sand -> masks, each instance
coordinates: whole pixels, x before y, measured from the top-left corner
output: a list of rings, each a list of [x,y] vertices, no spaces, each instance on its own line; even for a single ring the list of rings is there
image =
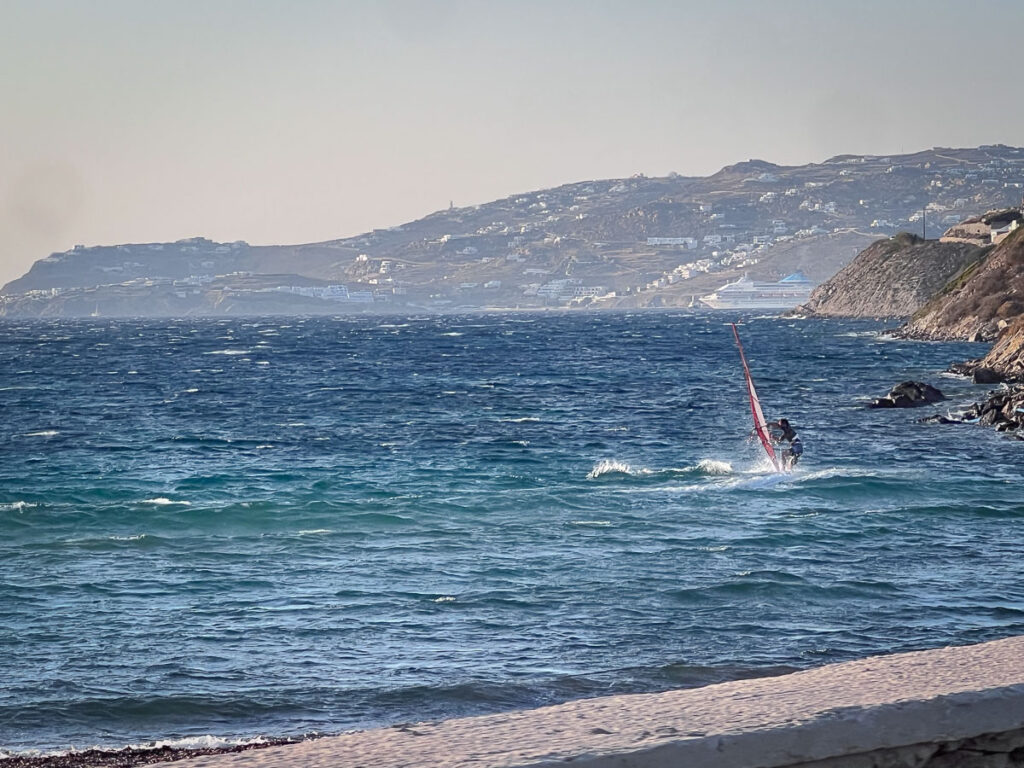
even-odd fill
[[[358,768],[520,768],[571,764],[591,768],[648,768],[780,766],[891,747],[967,738],[978,734],[1006,732],[1024,727],[1024,636],[984,644],[870,658],[777,677],[730,682],[697,689],[590,699],[528,711],[378,729],[236,754],[204,756],[167,764],[184,768]]]

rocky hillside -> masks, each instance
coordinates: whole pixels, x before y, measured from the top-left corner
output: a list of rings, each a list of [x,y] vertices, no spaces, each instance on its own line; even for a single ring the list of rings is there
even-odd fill
[[[987,210],[1019,204],[1024,181],[1024,148],[991,145],[964,149],[937,148],[904,156],[844,155],[802,166],[781,166],[755,159],[732,165],[709,177],[630,178],[579,182],[471,206],[448,208],[413,222],[344,239],[306,245],[256,246],[194,238],[173,243],[80,246],[38,260],[26,275],[6,285],[0,293],[0,315],[38,316],[298,312],[462,310],[478,308],[575,306],[604,307],[680,306],[746,273],[753,279],[774,280],[798,269],[817,282],[832,276],[872,241],[905,230],[938,232]]]
[[[1024,381],[1024,315],[1007,327],[988,353],[980,362],[980,366],[997,372],[1001,378],[1014,381]]]
[[[993,247],[978,261],[955,278],[912,317],[911,321],[901,330],[901,335],[911,338],[928,339],[956,339],[982,341],[994,340],[1024,313],[1024,228],[1020,228]]]
[[[950,279],[981,258],[984,250],[978,246],[959,242],[943,243],[933,240],[926,240],[908,233],[901,234],[873,243],[837,274],[814,290],[808,303],[795,310],[794,314],[817,316],[870,317],[909,317],[945,286]]]

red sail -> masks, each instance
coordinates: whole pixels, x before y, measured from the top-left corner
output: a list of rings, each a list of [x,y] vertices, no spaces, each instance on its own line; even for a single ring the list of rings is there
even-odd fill
[[[754,385],[735,323],[731,323],[744,371],[750,405],[754,421],[754,430],[771,462],[776,471],[781,471],[780,461],[773,447],[770,433]]]

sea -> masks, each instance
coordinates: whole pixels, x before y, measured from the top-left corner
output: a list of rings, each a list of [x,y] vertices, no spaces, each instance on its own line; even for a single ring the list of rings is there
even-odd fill
[[[876,321],[804,320],[665,310],[640,312],[490,313],[453,316],[0,321],[0,755],[46,754],[93,747],[222,745],[497,712],[612,694],[657,691],[774,674],[875,655],[984,641],[1024,633],[1023,443],[987,427],[921,422],[923,416],[954,413],[985,396],[987,388],[944,372],[951,362],[981,356],[984,345],[896,340]],[[804,458],[789,475],[773,472],[756,440],[730,321],[736,320],[768,419],[789,418],[804,442]],[[869,410],[867,403],[907,378],[933,383],[950,399],[921,410]]]

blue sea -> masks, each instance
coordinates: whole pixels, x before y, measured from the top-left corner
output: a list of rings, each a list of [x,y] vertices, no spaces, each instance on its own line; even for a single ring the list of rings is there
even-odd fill
[[[653,310],[641,313],[554,313],[411,317],[3,321],[0,325],[0,754],[162,742],[188,746],[320,733],[529,707],[613,693],[654,691],[795,670],[872,655],[984,641],[1024,633],[1023,443],[982,427],[919,423],[920,416],[964,407],[987,390],[942,372],[951,362],[982,355],[981,345],[898,341],[872,321],[804,321],[748,316],[740,330],[768,418],[788,417],[804,439],[805,457],[791,475],[771,472],[755,442],[729,316]],[[869,411],[867,402],[906,378],[931,382],[950,395],[940,408]]]

